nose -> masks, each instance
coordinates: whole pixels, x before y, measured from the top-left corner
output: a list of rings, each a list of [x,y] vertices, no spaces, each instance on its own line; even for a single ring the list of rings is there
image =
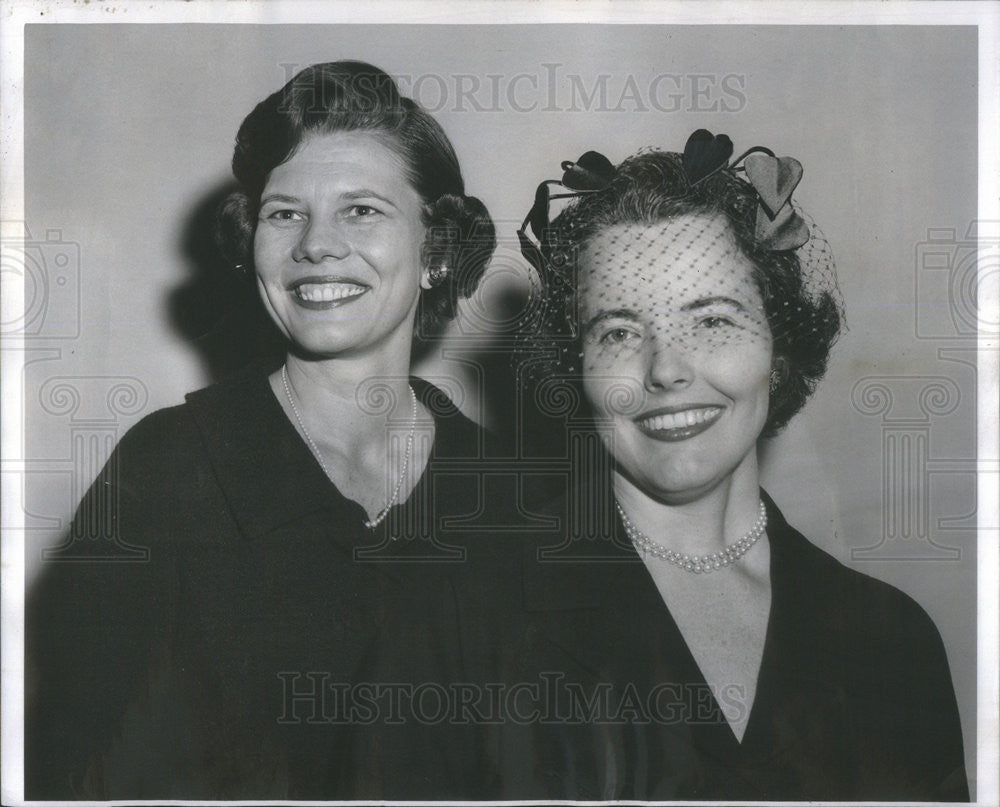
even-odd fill
[[[694,369],[689,353],[680,342],[670,340],[659,340],[647,346],[645,353],[645,371],[644,386],[647,392],[656,392],[689,385],[694,377]]]
[[[292,258],[297,262],[321,263],[327,258],[332,258],[338,260],[345,258],[351,251],[350,243],[343,232],[341,227],[335,222],[316,220],[311,220],[303,231],[299,240],[293,249]]]

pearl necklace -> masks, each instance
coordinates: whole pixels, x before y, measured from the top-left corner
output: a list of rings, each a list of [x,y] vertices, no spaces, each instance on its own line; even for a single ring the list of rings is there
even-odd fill
[[[391,496],[385,506],[374,519],[364,521],[365,527],[373,529],[384,520],[397,499],[405,478],[411,453],[417,415],[417,400],[413,387],[408,385],[411,399],[411,425],[407,440],[402,469]],[[292,395],[287,373],[287,365],[282,366],[282,381],[285,393],[298,425],[314,455],[328,478],[332,478],[329,470],[317,446],[305,426]]]
[[[767,513],[763,501],[759,505],[759,516],[751,529],[735,542],[724,548],[721,552],[702,555],[689,555],[676,552],[665,547],[644,535],[628,518],[620,504],[616,500],[616,506],[629,538],[637,548],[690,572],[697,573],[707,573],[729,566],[741,558],[760,538],[764,534],[767,523]]]

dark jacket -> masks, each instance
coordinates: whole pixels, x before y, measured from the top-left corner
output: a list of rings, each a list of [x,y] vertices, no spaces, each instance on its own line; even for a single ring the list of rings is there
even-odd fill
[[[27,641],[26,795],[30,798],[374,798],[390,795],[425,798],[467,795],[481,783],[469,760],[480,758],[471,726],[446,732],[451,745],[436,747],[412,721],[399,729],[389,713],[384,685],[435,683],[460,666],[446,637],[455,636],[451,575],[468,561],[461,537],[489,517],[483,499],[484,434],[431,385],[414,378],[414,389],[435,415],[436,434],[431,461],[411,497],[372,532],[363,526],[363,509],[337,492],[280,408],[264,377],[245,377],[191,394],[184,405],[152,413],[128,432],[80,505],[65,545],[57,551],[29,596],[26,615]]]
[[[756,695],[742,742],[736,740],[721,710],[741,707],[739,692],[710,690],[653,582],[616,516],[606,541],[567,541],[567,531],[525,548],[520,599],[525,615],[522,641],[507,653],[508,681],[540,682],[538,689],[522,698],[519,715],[530,719],[498,733],[504,798],[689,800],[872,800],[929,801],[968,800],[961,730],[948,664],[940,636],[928,616],[911,598],[890,586],[845,567],[790,527],[771,499],[762,493],[768,512],[772,601]],[[550,509],[564,525],[573,522],[562,500]]]

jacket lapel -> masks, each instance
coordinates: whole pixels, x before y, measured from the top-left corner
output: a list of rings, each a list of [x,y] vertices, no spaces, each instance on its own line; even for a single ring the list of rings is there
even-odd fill
[[[340,511],[332,515],[344,518],[358,515],[351,503],[338,496],[316,460],[286,417],[270,388],[265,375],[239,377],[190,394],[187,401],[218,479],[234,518],[245,538],[256,538],[278,529],[286,528],[306,516],[333,508]]]

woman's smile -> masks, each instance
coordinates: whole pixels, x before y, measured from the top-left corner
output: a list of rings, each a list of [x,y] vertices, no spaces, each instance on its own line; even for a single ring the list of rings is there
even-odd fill
[[[366,284],[345,279],[318,277],[307,277],[296,281],[288,287],[294,300],[301,307],[314,310],[326,310],[344,305],[358,299],[371,288]]]
[[[713,405],[695,405],[684,407],[669,407],[644,413],[633,420],[642,433],[651,438],[666,442],[675,442],[689,439],[709,429],[718,419],[724,411],[722,407]]]

